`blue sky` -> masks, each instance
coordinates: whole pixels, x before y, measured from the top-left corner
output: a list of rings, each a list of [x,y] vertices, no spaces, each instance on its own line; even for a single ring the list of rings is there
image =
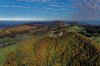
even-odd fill
[[[0,0],[0,20],[99,20],[100,18],[100,0]]]

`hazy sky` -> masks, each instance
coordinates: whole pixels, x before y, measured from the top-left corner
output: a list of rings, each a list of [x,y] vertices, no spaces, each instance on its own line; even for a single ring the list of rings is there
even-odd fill
[[[100,0],[0,0],[0,20],[99,20],[100,18]]]

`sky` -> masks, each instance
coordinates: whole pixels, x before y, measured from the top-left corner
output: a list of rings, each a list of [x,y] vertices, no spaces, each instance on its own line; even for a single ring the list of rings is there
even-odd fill
[[[100,18],[100,0],[0,0],[0,20],[99,20]]]

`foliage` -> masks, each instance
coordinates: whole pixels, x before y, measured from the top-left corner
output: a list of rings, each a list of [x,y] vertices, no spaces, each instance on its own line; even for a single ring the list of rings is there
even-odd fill
[[[7,60],[4,65],[5,66],[99,66],[99,50],[94,46],[95,42],[94,42],[88,38],[84,36],[74,32],[66,32],[66,34],[64,36],[56,38],[48,37],[40,36],[42,37],[36,36],[30,37],[29,39],[25,40],[19,44],[19,45],[16,52],[14,53],[10,53],[8,56]]]
[[[70,26],[72,27],[68,27],[68,30],[72,32],[81,32],[86,30],[82,27],[76,26]]]
[[[93,39],[97,44],[94,45],[100,49],[100,36],[96,37],[95,36],[90,38]]]
[[[12,46],[8,46],[6,47],[0,48],[0,66],[4,66],[3,65],[6,59],[6,55],[11,52],[14,52],[15,51],[17,46],[15,45],[10,45]]]

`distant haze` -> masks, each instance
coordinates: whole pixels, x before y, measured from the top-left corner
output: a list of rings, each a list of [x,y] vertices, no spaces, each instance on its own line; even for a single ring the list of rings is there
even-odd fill
[[[22,24],[36,22],[34,23],[38,23],[42,22],[40,23],[45,22],[54,22],[52,21],[0,21],[0,27],[5,27],[18,25]],[[84,23],[97,25],[100,25],[100,20],[96,20],[94,21],[75,21],[75,22]],[[69,21],[65,21],[65,22],[69,22]],[[70,21],[70,22],[74,22],[73,21]]]

